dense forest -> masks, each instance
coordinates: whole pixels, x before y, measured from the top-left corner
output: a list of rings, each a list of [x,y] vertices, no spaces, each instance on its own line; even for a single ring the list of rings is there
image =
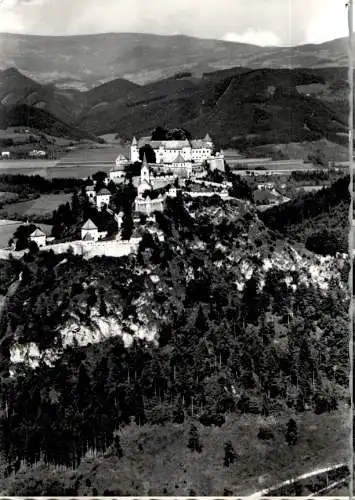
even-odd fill
[[[0,350],[2,375],[0,436],[1,450],[11,473],[23,459],[32,464],[40,459],[48,463],[77,466],[89,449],[105,450],[110,446],[118,446],[116,434],[133,420],[137,425],[179,423],[192,418],[204,426],[222,426],[228,414],[276,415],[288,408],[300,413],[310,409],[317,414],[333,411],[347,399],[348,379],[348,298],[346,289],[349,267],[345,264],[328,277],[329,288],[325,291],[300,268],[263,268],[263,258],[292,253],[290,245],[262,223],[249,203],[237,202],[228,205],[217,197],[206,200],[187,201],[180,197],[169,201],[165,214],[157,214],[157,230],[164,234],[164,242],[147,226],[137,254],[118,259],[98,258],[87,261],[70,254],[56,256],[48,252],[31,251],[23,261],[2,262],[0,267],[2,292],[23,273],[17,293],[7,303],[1,317],[1,339]],[[97,344],[62,346],[62,329],[73,316],[89,328],[95,328],[96,317],[115,318],[133,338],[128,346],[119,335]],[[281,210],[301,226],[327,213],[327,207],[340,202],[340,193],[349,180],[345,179],[326,192],[314,194],[301,215],[294,215],[292,203]],[[12,346],[35,343],[41,352],[59,352],[51,366],[42,361],[36,369],[25,364],[14,366],[10,357]],[[158,332],[154,340],[134,338],[132,324],[139,324],[148,330],[154,326]],[[244,259],[253,270],[251,275],[243,278],[237,263]],[[305,261],[314,259],[306,249],[300,251]],[[285,220],[278,214],[274,215],[276,221]],[[245,286],[236,287],[236,279]]]
[[[300,196],[288,203],[273,207],[259,215],[266,225],[282,234],[287,235],[304,243],[307,249],[316,253],[327,255],[334,255],[338,252],[348,253],[349,213],[350,194],[349,189],[349,177],[347,176],[339,179],[330,186],[315,193],[307,193]]]

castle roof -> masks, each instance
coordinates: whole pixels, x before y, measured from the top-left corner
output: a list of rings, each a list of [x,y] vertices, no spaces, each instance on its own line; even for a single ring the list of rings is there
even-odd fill
[[[103,188],[96,194],[101,195],[111,195],[110,191],[106,188]]]
[[[121,164],[117,164],[109,170],[111,171],[109,172],[114,172],[118,171],[121,172],[125,171],[125,165]]]
[[[204,139],[204,141],[209,142],[213,141],[212,140],[209,134],[210,133],[207,133]]]
[[[30,237],[39,237],[46,236],[46,234],[38,228],[37,228],[31,233]]]
[[[194,149],[199,149],[206,148],[206,139],[193,139],[195,140],[191,140],[191,144]]]
[[[150,187],[148,188],[153,189],[153,185],[149,182],[147,180],[143,180],[143,181],[139,183],[139,187],[143,186]]]
[[[139,139],[138,144],[139,147],[143,147],[144,145],[149,144],[153,149],[157,149],[161,146],[162,146],[166,149],[181,149],[184,147],[190,147],[190,143],[187,139],[183,140],[171,140],[157,141],[153,140],[152,141],[150,137],[143,137]]]
[[[184,158],[181,154],[180,151],[178,155],[176,158],[173,162],[174,163],[185,163],[185,159]]]
[[[117,156],[116,161],[122,160],[123,161],[127,161],[127,158],[121,153]]]
[[[88,185],[90,186],[86,186],[85,191],[94,191],[95,189],[94,185]]]
[[[137,140],[135,136],[134,135],[132,142],[132,146],[136,146],[137,144]]]
[[[87,230],[89,230],[98,229],[96,225],[95,225],[91,219],[88,219],[82,227],[82,229]]]
[[[93,236],[89,233],[86,233],[83,239],[83,241],[86,241],[93,240]]]

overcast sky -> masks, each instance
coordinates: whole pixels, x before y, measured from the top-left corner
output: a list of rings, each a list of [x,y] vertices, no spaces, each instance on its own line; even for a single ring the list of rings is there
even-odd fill
[[[204,38],[211,38],[265,45],[291,45],[329,40],[347,35],[347,15],[345,6],[346,0],[0,0],[0,32],[6,32],[53,35],[83,34],[109,32],[140,32],[162,34],[184,34]]]

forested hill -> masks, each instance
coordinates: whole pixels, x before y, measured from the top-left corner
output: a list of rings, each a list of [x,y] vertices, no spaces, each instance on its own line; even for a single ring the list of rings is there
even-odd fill
[[[25,104],[7,105],[0,104],[0,129],[6,129],[10,127],[18,127],[25,126],[29,128],[37,130],[56,137],[61,137],[79,140],[81,139],[94,140],[98,139],[94,135],[83,130],[67,124],[49,112],[39,108]]]
[[[349,189],[349,175],[338,180],[329,187],[313,193],[307,193],[287,203],[273,207],[260,214],[260,217],[268,227],[283,234],[302,241],[308,249],[317,253],[335,255],[336,252],[348,253],[349,211],[350,196]]]
[[[2,277],[11,283],[23,271],[21,284],[1,320],[1,364],[4,383],[0,388],[1,414],[0,437],[3,460],[13,468],[21,458],[32,464],[41,457],[46,464],[64,464],[77,467],[89,449],[105,451],[113,444],[115,432],[128,426],[132,418],[138,425],[173,423],[181,424],[192,416],[202,426],[222,425],[227,415],[253,414],[272,415],[290,408],[302,413],[306,407],[320,413],[334,409],[343,401],[348,385],[348,351],[346,282],[348,270],[345,259],[318,258],[286,243],[263,225],[250,205],[240,202],[230,204],[216,198],[199,200],[171,200],[165,213],[157,217],[157,227],[147,225],[137,255],[118,259],[95,259],[87,261],[73,255],[55,256],[44,252],[29,255],[23,263],[12,261],[1,264]],[[123,492],[133,495],[132,486],[127,484]],[[102,494],[105,487],[103,481],[97,494]],[[336,373],[328,368],[337,364]]]

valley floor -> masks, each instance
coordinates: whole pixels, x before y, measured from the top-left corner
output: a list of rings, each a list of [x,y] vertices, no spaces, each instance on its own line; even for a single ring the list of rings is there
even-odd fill
[[[167,424],[161,427],[149,425],[139,427],[133,424],[123,429],[121,435],[123,457],[119,458],[109,451],[102,455],[85,458],[76,470],[62,470],[42,465],[33,468],[21,469],[17,474],[0,481],[0,494],[5,495],[57,495],[64,494],[87,495],[160,495],[251,495],[257,491],[318,468],[347,461],[349,457],[349,415],[347,407],[334,413],[318,415],[308,412],[296,416],[300,438],[295,446],[289,447],[285,441],[284,430],[291,413],[275,418],[266,419],[256,415],[230,416],[221,428],[197,426],[203,448],[201,453],[190,452],[187,447],[190,422],[182,424]],[[224,444],[229,439],[232,443],[238,458],[230,467],[223,466]],[[266,425],[274,432],[274,439],[265,441],[257,438],[259,427]]]

